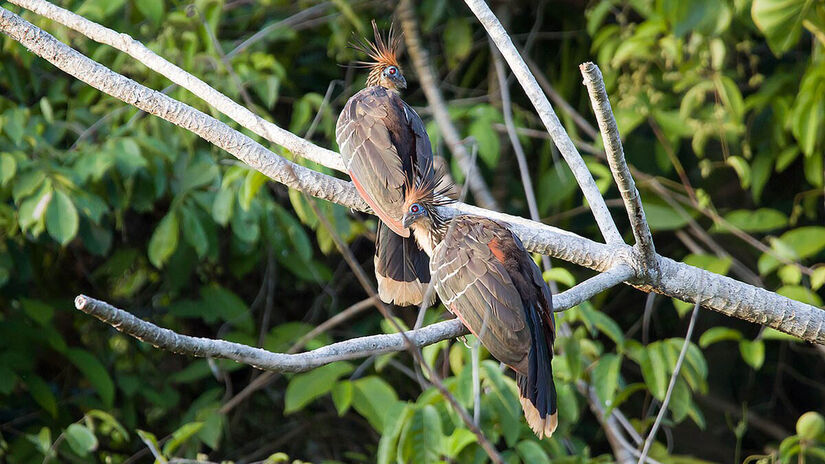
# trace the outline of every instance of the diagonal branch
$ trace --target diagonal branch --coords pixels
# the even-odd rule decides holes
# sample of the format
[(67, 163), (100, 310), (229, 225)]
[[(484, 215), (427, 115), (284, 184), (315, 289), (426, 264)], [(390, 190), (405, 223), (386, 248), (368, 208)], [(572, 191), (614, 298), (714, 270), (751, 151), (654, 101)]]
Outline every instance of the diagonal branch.
[(447, 106), (436, 82), (435, 73), (429, 62), (429, 54), (422, 44), (418, 29), (418, 22), (415, 16), (415, 12), (410, 0), (402, 0), (399, 4), (398, 9), (407, 49), (418, 75), (421, 87), (431, 108), (433, 116), (447, 145), (461, 167), (462, 172), (466, 173), (466, 180), (476, 202), (486, 209), (497, 210), (498, 206), (483, 178), (477, 166), (471, 161), (471, 157), (462, 141), (458, 131), (452, 121), (447, 110)]
[(535, 78), (518, 52), (506, 31), (484, 0), (464, 0), (484, 27), (507, 62), (534, 106), (556, 145), (568, 164), (589, 204), (601, 232), (607, 244), (617, 244), (624, 243), (601, 194), (591, 174), (566, 131), (565, 131), (547, 98), (541, 90)]
[(655, 281), (658, 277), (656, 254), (651, 233), (644, 212), (640, 196), (626, 161), (616, 121), (614, 117), (606, 91), (602, 75), (597, 65), (590, 61), (579, 66), (584, 79), (603, 140), (609, 165), (625, 205), (640, 257), (643, 270), (648, 275), (648, 279)]

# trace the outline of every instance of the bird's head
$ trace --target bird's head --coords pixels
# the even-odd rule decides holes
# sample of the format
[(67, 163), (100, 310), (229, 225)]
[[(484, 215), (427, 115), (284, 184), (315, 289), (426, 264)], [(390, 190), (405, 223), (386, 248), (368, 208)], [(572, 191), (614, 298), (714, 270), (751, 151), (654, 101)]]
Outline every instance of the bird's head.
[(414, 184), (407, 181), (405, 188), (404, 212), (402, 220), (402, 227), (409, 228), (418, 223), (430, 223), (427, 225), (437, 225), (443, 222), (444, 218), (439, 215), (438, 207), (452, 203), (454, 200), (446, 195), (452, 186), (444, 178), (443, 174), (425, 166), (423, 174), (419, 173)]
[(401, 42), (400, 36), (395, 33), (394, 26), (390, 26), (390, 31), (386, 38), (382, 36), (374, 20), (372, 24), (375, 40), (371, 42), (362, 38), (356, 38), (350, 43), (351, 47), (367, 55), (373, 61), (358, 61), (356, 65), (368, 68), (370, 72), (367, 81), (366, 86), (381, 86), (391, 90), (402, 90), (406, 88), (407, 84), (400, 65), (398, 59)]

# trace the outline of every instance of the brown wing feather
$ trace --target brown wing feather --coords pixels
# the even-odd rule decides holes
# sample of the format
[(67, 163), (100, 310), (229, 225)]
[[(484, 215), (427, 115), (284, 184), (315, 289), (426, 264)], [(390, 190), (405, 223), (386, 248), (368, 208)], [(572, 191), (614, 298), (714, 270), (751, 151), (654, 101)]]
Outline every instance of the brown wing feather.
[(526, 370), (525, 364), (530, 345), (530, 336), (525, 324), (522, 300), (505, 267), (494, 256), (487, 244), (503, 232), (510, 233), (496, 223), (479, 218), (457, 217), (451, 223), (452, 229), (435, 250), (431, 262), (431, 273), (439, 296), (446, 306), (460, 318), (496, 358), (519, 371)]
[(375, 212), (394, 232), (405, 237), (410, 234), (401, 226), (400, 220), (403, 215), (403, 188), (406, 180), (411, 179), (415, 170), (427, 166), (432, 166), (432, 152), (429, 140), (420, 117), (394, 93), (382, 87), (375, 86), (364, 89), (350, 99), (339, 117), (336, 128), (336, 138), (345, 164), (359, 191)]

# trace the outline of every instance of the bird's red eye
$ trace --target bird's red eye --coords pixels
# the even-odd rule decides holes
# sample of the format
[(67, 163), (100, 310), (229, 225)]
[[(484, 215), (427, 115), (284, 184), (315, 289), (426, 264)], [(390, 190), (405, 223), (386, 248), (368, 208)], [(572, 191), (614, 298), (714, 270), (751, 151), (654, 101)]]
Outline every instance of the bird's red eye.
[(391, 76), (392, 75), (396, 74), (397, 70), (398, 69), (394, 67), (390, 67), (388, 68), (388, 72)]
[(410, 211), (413, 213), (415, 213), (419, 212), (419, 206), (414, 204), (414, 205), (411, 206)]

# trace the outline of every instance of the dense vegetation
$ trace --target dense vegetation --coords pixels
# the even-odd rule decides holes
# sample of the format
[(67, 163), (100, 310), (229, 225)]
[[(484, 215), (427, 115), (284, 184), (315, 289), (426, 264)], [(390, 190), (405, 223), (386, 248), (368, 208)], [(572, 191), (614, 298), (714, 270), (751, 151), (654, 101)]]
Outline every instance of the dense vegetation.
[[(232, 399), (262, 373), (234, 363), (178, 357), (134, 340), (73, 309), (73, 296), (85, 292), (181, 333), (232, 340), (283, 352), (315, 326), (366, 297), (307, 198), (279, 186), (192, 134), (133, 109), (69, 77), (4, 36), (0, 64), (0, 462), (150, 462), (152, 455), (238, 461), (301, 459), (314, 462), (481, 462), (486, 456), (441, 395), (431, 387), (422, 391), (411, 356), (405, 353), (332, 364), (305, 374), (278, 376), (240, 402)], [(586, 119), (592, 120), (577, 64), (592, 59), (601, 66), (660, 253), (821, 307), (825, 278), (825, 184), (825, 3), (818, 0), (544, 0), (492, 3), (508, 30), (559, 93)], [(318, 3), (274, 0), (67, 0), (56, 3), (136, 39), (272, 121), (323, 146), (334, 147), (334, 121), (345, 100), (364, 84), (363, 71), (340, 66), (357, 58), (346, 45), (352, 34), (366, 35), (371, 17), (386, 27), (393, 12), (390, 2), (335, 0), (273, 28), (242, 49), (238, 44), (266, 27)], [(749, 462), (825, 462), (825, 379), (825, 351), (770, 330), (703, 310), (652, 458), (664, 463)], [(575, 381), (588, 379), (606, 408), (620, 407), (643, 437), (656, 416), (684, 336), (689, 305), (621, 286), (561, 315), (573, 333), (558, 338), (554, 368), (560, 403), (560, 429), (553, 438), (539, 443), (523, 422), (513, 383), (490, 358), (481, 362), (481, 427), (509, 462), (610, 462), (612, 450)], [(528, 216), (514, 155), (502, 125), (501, 98), (485, 33), (462, 2), (423, 0), (416, 11), (454, 121), (478, 150), (480, 169), (504, 211)], [(538, 131), (521, 133), (545, 222), (600, 240), (570, 171), (557, 157), (528, 101), (513, 83), (516, 125)], [(205, 104), (124, 55), (26, 12), (24, 17), (112, 69), (207, 112)], [(459, 340), (425, 347), (424, 356), (465, 408), (473, 402), (469, 349)], [(369, 272), (375, 218), (319, 201), (318, 208)], [(606, 197), (619, 199), (597, 139), (560, 111)], [(307, 347), (394, 329), (372, 308), (308, 342)], [(593, 273), (556, 261), (545, 276), (564, 290)], [(431, 121), (413, 69), (406, 64), (410, 87), (404, 97)], [(451, 159), (434, 123), (427, 126), (437, 152)], [(616, 219), (631, 238), (622, 209), (614, 202)], [(430, 309), (427, 321), (444, 318), (443, 307)], [(409, 326), (416, 314), (400, 312)]]

